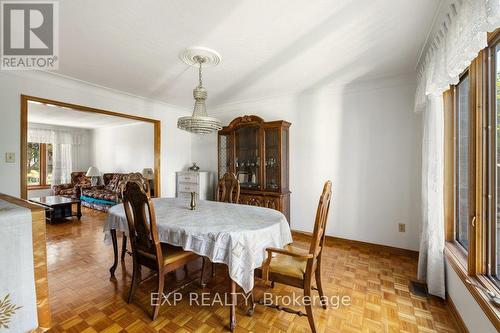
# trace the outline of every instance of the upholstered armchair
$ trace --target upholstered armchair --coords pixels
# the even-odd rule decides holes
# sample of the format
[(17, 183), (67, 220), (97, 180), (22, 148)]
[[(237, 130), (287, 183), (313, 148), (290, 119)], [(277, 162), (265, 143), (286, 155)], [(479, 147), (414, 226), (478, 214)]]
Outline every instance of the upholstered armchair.
[(58, 185), (52, 185), (52, 190), (55, 195), (59, 195), (69, 197), (76, 197), (80, 193), (81, 189), (91, 187), (91, 179), (85, 176), (86, 172), (71, 172), (71, 183), (62, 184)]

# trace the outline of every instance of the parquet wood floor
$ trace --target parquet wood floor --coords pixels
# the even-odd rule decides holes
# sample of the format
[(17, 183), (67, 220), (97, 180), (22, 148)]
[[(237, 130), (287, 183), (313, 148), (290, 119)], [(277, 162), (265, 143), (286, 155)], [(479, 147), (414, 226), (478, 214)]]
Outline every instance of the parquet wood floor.
[[(74, 220), (59, 224), (47, 225), (48, 250), (49, 290), (54, 326), (49, 332), (180, 332), (221, 332), (227, 329), (229, 308), (218, 305), (211, 307), (189, 306), (187, 298), (175, 306), (164, 305), (157, 320), (153, 323), (150, 319), (149, 293), (155, 288), (154, 278), (139, 285), (134, 303), (129, 305), (125, 302), (131, 279), (131, 259), (128, 255), (123, 266), (117, 268), (116, 281), (110, 281), (108, 269), (112, 262), (112, 247), (103, 243), (102, 225), (107, 214), (83, 208), (83, 217), (81, 221)], [(445, 303), (435, 298), (422, 298), (410, 294), (407, 283), (416, 276), (417, 258), (411, 255), (352, 242), (327, 240), (327, 246), (323, 259), (323, 283), (326, 295), (351, 296), (351, 306), (324, 310), (316, 305), (314, 312), (318, 331), (323, 333), (350, 332), (456, 332), (455, 324)], [(242, 305), (237, 308), (237, 332), (309, 332), (308, 319), (258, 305), (252, 318), (245, 315), (246, 308)], [(196, 285), (189, 286), (185, 292), (225, 292), (228, 288), (224, 266), (218, 266), (216, 278), (204, 289)], [(299, 289), (278, 285), (268, 290), (275, 295), (302, 294)], [(295, 237), (294, 245), (307, 247), (307, 240), (303, 237)], [(256, 290), (257, 299), (264, 291), (262, 283), (257, 283)], [(166, 287), (173, 284), (174, 277), (170, 277)], [(149, 273), (144, 270), (143, 277), (147, 277)]]

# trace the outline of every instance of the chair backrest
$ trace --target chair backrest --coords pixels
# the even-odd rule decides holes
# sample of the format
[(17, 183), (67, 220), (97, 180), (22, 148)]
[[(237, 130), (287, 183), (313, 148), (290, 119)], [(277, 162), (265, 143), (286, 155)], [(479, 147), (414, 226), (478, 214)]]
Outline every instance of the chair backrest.
[(123, 199), (123, 193), (124, 193), (127, 182), (135, 182), (139, 184), (147, 194), (150, 198), (151, 195), (149, 182), (141, 173), (137, 172), (134, 173), (124, 174), (121, 178), (117, 186), (117, 190), (119, 199)]
[(320, 197), (318, 205), (316, 214), (314, 230), (309, 252), (311, 254), (316, 258), (320, 255), (324, 244), (324, 240), (325, 236), (326, 226), (328, 219), (329, 208), (332, 195), (332, 182), (328, 180), (325, 182), (322, 193)]
[(218, 182), (216, 193), (216, 201), (220, 202), (237, 203), (239, 202), (240, 189), (240, 185), (239, 181), (234, 173), (226, 173)]
[(126, 182), (123, 194), (123, 203), (128, 223), (130, 240), (133, 253), (145, 256), (155, 260), (159, 266), (163, 263), (163, 257), (157, 229), (154, 207), (150, 197), (146, 189), (141, 181), (130, 179)]

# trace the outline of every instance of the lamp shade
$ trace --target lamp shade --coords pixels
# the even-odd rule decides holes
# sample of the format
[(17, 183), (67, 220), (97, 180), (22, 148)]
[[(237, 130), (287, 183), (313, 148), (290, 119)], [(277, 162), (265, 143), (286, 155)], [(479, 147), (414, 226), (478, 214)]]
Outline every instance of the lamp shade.
[(152, 168), (144, 168), (142, 172), (142, 174), (146, 179), (150, 180), (154, 178), (154, 172)]
[(100, 172), (98, 168), (97, 167), (91, 166), (88, 170), (86, 174), (87, 177), (98, 177), (100, 176)]

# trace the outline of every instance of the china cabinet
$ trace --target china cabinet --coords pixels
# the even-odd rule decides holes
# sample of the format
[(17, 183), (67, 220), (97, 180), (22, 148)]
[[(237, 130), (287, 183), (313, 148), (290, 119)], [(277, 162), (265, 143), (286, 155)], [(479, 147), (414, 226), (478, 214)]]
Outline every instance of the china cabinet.
[(219, 179), (227, 172), (233, 172), (240, 182), (241, 192), (239, 202), (245, 204), (266, 207), (281, 211), (290, 222), (289, 160), (289, 131), (290, 123), (283, 120), (267, 122), (255, 115), (235, 118), (230, 124), (219, 131), (218, 136), (218, 169)]

